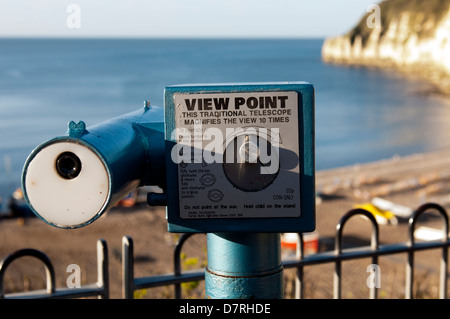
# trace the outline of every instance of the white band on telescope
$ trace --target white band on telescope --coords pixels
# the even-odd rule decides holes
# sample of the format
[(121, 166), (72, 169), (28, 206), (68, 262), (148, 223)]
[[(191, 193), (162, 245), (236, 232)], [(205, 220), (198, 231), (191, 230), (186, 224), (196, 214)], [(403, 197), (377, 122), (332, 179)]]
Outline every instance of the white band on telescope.
[[(59, 227), (69, 228), (84, 225), (93, 219), (102, 211), (109, 196), (109, 175), (102, 160), (94, 151), (83, 145), (67, 141), (50, 144), (38, 152), (28, 165), (24, 182), (28, 200), (34, 210), (47, 222)], [(59, 155), (65, 152), (70, 152), (78, 156), (82, 165), (79, 175), (72, 179), (65, 179), (57, 172), (55, 163)]]

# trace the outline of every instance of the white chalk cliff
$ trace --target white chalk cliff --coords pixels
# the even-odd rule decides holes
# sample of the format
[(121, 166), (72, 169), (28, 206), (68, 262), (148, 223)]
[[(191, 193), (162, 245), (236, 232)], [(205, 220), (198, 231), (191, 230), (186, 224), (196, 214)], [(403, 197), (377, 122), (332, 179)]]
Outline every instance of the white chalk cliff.
[(439, 91), (450, 94), (450, 1), (446, 0), (435, 1), (431, 0), (387, 0), (379, 4), (381, 23), (375, 28), (372, 23), (376, 17), (374, 11), (368, 12), (361, 20), (358, 25), (345, 35), (326, 39), (322, 48), (322, 58), (324, 62), (341, 64), (373, 66), (385, 68), (392, 68), (409, 73), (422, 76), (435, 85)]

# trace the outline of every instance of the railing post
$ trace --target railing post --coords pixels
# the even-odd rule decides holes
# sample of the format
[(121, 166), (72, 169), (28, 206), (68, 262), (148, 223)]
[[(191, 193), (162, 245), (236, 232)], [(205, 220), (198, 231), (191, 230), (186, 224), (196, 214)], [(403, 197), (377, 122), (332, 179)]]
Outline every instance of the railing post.
[[(378, 249), (379, 241), (379, 229), (376, 220), (373, 215), (369, 212), (363, 209), (353, 209), (345, 214), (340, 220), (336, 227), (335, 254), (337, 258), (335, 263), (334, 282), (334, 288), (333, 292), (334, 296), (334, 299), (341, 299), (342, 277), (342, 262), (340, 258), (342, 253), (343, 233), (343, 228), (346, 222), (352, 217), (356, 215), (362, 215), (369, 219), (372, 225), (371, 248), (375, 253)], [(377, 299), (377, 289), (375, 284), (373, 287), (370, 287), (370, 299)], [(377, 255), (372, 255), (372, 263), (377, 265), (378, 259)]]
[(28, 256), (34, 257), (38, 259), (43, 262), (46, 271), (47, 291), (48, 294), (53, 294), (55, 291), (55, 274), (53, 266), (48, 256), (40, 251), (33, 249), (21, 249), (11, 254), (4, 258), (0, 264), (0, 299), (5, 298), (4, 285), (4, 275), (7, 268), (13, 261), (21, 257)]
[[(440, 283), (439, 292), (440, 290), (439, 297), (441, 299), (446, 299), (447, 297), (447, 282), (448, 266), (447, 268), (448, 260), (448, 247), (444, 246), (442, 249), (442, 253), (440, 263)], [(448, 236), (444, 237), (447, 242), (448, 240)]]
[[(177, 276), (181, 275), (181, 250), (186, 240), (193, 235), (195, 234), (193, 233), (186, 233), (181, 235), (181, 236), (177, 242), (174, 251), (174, 275)], [(180, 283), (176, 283), (175, 285), (174, 283), (174, 289), (175, 299), (181, 299), (181, 285)]]
[[(442, 241), (447, 243), (449, 236), (449, 219), (447, 213), (443, 207), (434, 203), (428, 203), (421, 206), (415, 211), (414, 211), (409, 220), (409, 237), (408, 244), (409, 248), (408, 253), (408, 259), (406, 267), (406, 275), (405, 298), (411, 300), (414, 296), (413, 290), (414, 282), (414, 248), (415, 242), (414, 235), (415, 227), (420, 215), (430, 210), (436, 210), (441, 215), (444, 220)], [(445, 299), (447, 295), (447, 279), (448, 247), (443, 245), (440, 263), (440, 279), (439, 296), (441, 299)]]
[(98, 275), (97, 284), (99, 287), (103, 287), (103, 290), (99, 297), (105, 299), (109, 298), (109, 278), (108, 261), (108, 257), (107, 244), (105, 240), (99, 239), (97, 242), (97, 262), (98, 272), (97, 270)]
[(303, 265), (301, 265), (301, 261), (304, 255), (304, 244), (303, 235), (302, 233), (298, 233), (297, 241), (296, 246), (296, 258), (299, 262), (299, 264), (297, 267), (297, 274), (295, 284), (295, 298), (298, 299), (302, 299), (303, 297), (303, 277), (304, 273), (303, 269)]
[(128, 236), (124, 236), (122, 239), (122, 274), (123, 280), (122, 295), (124, 299), (133, 299), (134, 295), (134, 264), (133, 242), (132, 238)]

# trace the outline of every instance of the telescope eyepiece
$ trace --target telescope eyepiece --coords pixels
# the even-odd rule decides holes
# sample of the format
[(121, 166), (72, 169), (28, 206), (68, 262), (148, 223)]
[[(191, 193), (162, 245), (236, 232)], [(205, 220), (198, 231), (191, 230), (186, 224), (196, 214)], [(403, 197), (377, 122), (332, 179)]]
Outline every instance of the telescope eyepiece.
[(81, 161), (78, 156), (71, 152), (62, 152), (57, 158), (55, 162), (55, 166), (58, 173), (61, 178), (69, 180), (76, 178), (80, 174), (82, 167)]

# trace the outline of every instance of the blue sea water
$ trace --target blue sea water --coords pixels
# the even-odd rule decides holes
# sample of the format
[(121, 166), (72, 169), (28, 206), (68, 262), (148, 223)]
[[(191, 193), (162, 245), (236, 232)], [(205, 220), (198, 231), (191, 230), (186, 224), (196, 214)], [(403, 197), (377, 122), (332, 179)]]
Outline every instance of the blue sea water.
[(84, 120), (88, 126), (140, 108), (144, 100), (150, 100), (153, 105), (162, 106), (164, 86), (187, 83), (283, 81), (307, 81), (315, 85), (316, 94), (316, 166), (318, 170), (373, 161), (390, 157), (434, 150), (450, 146), (450, 107), (446, 101), (420, 94), (426, 87), (422, 82), (405, 78), (390, 72), (325, 64), (321, 60), (322, 39), (286, 39), (280, 40), (258, 39), (102, 39), (0, 39), (0, 196), (5, 200), (20, 183), (21, 170), (28, 154), (43, 141), (66, 132), (68, 121)]

